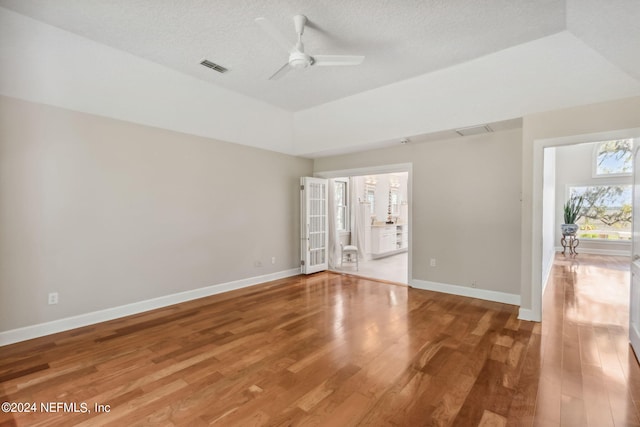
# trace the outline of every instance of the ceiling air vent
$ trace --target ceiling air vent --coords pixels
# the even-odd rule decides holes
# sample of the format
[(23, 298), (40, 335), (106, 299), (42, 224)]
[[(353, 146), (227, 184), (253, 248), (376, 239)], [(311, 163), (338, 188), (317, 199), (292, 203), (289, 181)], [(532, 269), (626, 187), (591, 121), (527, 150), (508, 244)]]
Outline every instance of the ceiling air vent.
[(204, 59), (199, 63), (204, 66), (212, 69), (220, 73), (224, 73), (228, 71), (228, 69), (206, 59)]
[(494, 131), (487, 125), (477, 125), (479, 126), (475, 126), (457, 129), (454, 131), (457, 133), (461, 136), (466, 136), (482, 134), (492, 132)]

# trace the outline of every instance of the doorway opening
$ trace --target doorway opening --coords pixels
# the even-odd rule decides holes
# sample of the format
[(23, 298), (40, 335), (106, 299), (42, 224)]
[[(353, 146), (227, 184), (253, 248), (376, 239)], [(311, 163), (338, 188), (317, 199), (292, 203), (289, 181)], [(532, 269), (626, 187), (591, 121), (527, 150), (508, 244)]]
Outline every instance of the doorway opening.
[[(631, 217), (639, 208), (636, 200), (632, 199), (633, 171), (636, 166), (632, 151), (639, 141), (630, 130), (536, 141), (536, 148), (542, 155), (541, 176), (542, 186), (535, 189), (541, 193), (541, 242), (540, 287), (534, 295), (533, 304), (539, 303), (541, 319), (549, 304), (553, 304), (553, 294), (558, 291), (552, 286), (545, 292), (548, 283), (554, 284), (554, 272), (562, 271), (563, 276), (573, 275), (583, 262), (597, 262), (591, 269), (602, 267), (608, 278), (604, 283), (573, 283), (576, 289), (570, 293), (575, 300), (569, 314), (573, 316), (593, 316), (593, 313), (583, 313), (580, 308), (585, 304), (579, 304), (581, 297), (587, 301), (603, 299), (595, 296), (598, 291), (610, 296), (624, 294), (626, 301), (616, 301), (616, 310), (611, 310), (602, 323), (612, 322), (619, 326), (637, 317), (632, 314), (638, 305), (629, 295), (628, 273), (631, 265), (632, 242)], [(567, 203), (578, 198), (583, 202), (579, 217), (573, 222), (580, 227), (574, 236), (580, 241), (576, 248), (577, 255), (560, 245), (564, 236), (560, 231), (560, 224), (565, 223), (563, 212)], [(619, 270), (626, 271), (626, 276), (618, 274)], [(628, 320), (621, 320), (616, 317), (621, 315)], [(633, 332), (633, 322), (631, 322), (629, 332)], [(622, 150), (624, 142), (630, 146)]]
[[(336, 272), (349, 274), (406, 285), (410, 284), (411, 274), (411, 218), (410, 211), (411, 189), (411, 164), (401, 164), (378, 167), (326, 172), (319, 173), (315, 176), (329, 179), (329, 269)], [(343, 254), (342, 249), (348, 245), (357, 247), (357, 264), (353, 254)]]

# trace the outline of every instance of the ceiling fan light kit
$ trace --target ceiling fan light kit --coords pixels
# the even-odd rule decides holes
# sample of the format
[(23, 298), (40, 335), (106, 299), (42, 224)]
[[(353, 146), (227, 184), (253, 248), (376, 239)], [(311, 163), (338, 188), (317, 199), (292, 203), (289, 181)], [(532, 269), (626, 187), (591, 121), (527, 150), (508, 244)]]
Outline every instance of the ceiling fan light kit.
[(271, 80), (277, 80), (292, 69), (302, 69), (314, 66), (349, 66), (362, 64), (365, 56), (347, 55), (320, 55), (312, 56), (304, 52), (304, 46), (302, 42), (302, 36), (304, 32), (305, 26), (308, 21), (306, 16), (302, 15), (297, 15), (293, 17), (294, 25), (297, 37), (297, 42), (291, 47), (286, 47), (291, 45), (285, 36), (280, 33), (271, 23), (264, 18), (257, 18), (255, 21), (271, 38), (287, 50), (289, 54), (288, 61), (269, 78)]
[(306, 54), (302, 52), (295, 51), (291, 53), (289, 59), (288, 63), (292, 68), (297, 69), (301, 69), (306, 68), (314, 64), (313, 58)]

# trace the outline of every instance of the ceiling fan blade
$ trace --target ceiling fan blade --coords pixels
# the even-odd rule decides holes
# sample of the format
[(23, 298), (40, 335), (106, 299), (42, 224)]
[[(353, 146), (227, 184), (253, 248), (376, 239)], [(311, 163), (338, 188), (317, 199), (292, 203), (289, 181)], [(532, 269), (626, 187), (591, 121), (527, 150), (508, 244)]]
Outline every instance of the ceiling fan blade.
[(291, 68), (288, 62), (287, 62), (268, 79), (271, 80), (277, 80), (289, 72)]
[(358, 65), (362, 63), (365, 58), (364, 56), (346, 55), (313, 55), (314, 62), (313, 66), (345, 66)]
[(274, 40), (284, 48), (287, 52), (291, 52), (292, 48), (294, 47), (294, 43), (290, 42), (270, 21), (263, 17), (255, 18), (255, 22)]

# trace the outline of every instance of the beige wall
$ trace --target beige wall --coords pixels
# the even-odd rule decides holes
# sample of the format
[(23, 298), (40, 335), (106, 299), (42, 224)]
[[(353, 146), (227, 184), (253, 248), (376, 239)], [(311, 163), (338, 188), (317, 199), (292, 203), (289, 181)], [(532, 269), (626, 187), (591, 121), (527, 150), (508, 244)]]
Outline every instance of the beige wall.
[[(0, 332), (188, 290), (286, 270), (298, 267), (298, 177), (316, 172), (412, 163), (412, 231), (413, 258), (412, 279), (464, 286), (476, 280), (478, 288), (521, 295), (522, 310), (532, 319), (539, 308), (542, 255), (542, 148), (587, 141), (595, 137), (637, 137), (640, 130), (640, 97), (526, 116), (521, 130), (425, 143), (417, 143), (347, 155), (308, 160), (8, 98), (0, 96)], [(46, 303), (48, 292), (60, 292), (60, 304), (51, 306)], [(430, 258), (437, 259), (437, 267), (429, 267)]]
[[(314, 172), (363, 168), (394, 164), (412, 163), (412, 194), (410, 198), (412, 222), (411, 234), (413, 255), (412, 279), (469, 287), (476, 280), (478, 288), (518, 295), (520, 271), (520, 166), (522, 133), (517, 130), (442, 141), (410, 144), (353, 154), (321, 158), (314, 160)], [(431, 257), (437, 260), (437, 267), (429, 267)]]
[(634, 97), (614, 101), (530, 115), (523, 118), (522, 164), (522, 191), (523, 203), (522, 207), (521, 294), (521, 317), (539, 319), (541, 311), (540, 301), (541, 287), (542, 244), (543, 150), (545, 146), (555, 146), (593, 141), (599, 138), (638, 137), (636, 128), (640, 128), (640, 97)]
[[(312, 173), (312, 161), (261, 150), (27, 102), (0, 96), (0, 332), (12, 329), (221, 283), (296, 268), (299, 262), (298, 243), (298, 178)], [(59, 292), (59, 305), (47, 305), (47, 293)]]

